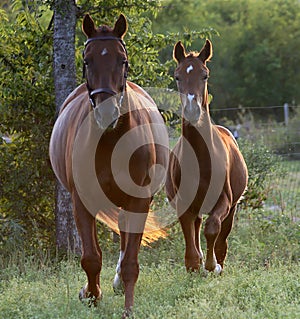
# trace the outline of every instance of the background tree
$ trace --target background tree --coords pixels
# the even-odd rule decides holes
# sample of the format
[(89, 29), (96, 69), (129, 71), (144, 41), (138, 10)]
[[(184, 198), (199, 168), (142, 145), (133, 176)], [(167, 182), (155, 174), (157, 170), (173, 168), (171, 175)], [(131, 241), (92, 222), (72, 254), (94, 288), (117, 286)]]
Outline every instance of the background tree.
[[(53, 43), (53, 65), (54, 77), (55, 95), (56, 113), (58, 114), (61, 106), (66, 98), (76, 87), (75, 48), (75, 40), (76, 18), (77, 8), (74, 0), (55, 0), (54, 5), (54, 20)], [(81, 250), (80, 243), (80, 239), (78, 234), (73, 216), (70, 193), (57, 180), (56, 191), (56, 207), (55, 211), (56, 221), (56, 241), (57, 247), (61, 250), (69, 250), (79, 253)]]

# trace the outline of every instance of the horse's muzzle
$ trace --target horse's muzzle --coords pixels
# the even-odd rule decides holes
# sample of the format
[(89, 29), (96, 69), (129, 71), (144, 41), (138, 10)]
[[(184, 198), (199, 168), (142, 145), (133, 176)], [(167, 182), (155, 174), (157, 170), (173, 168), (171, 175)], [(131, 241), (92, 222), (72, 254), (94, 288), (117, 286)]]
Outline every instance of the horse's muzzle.
[(101, 130), (109, 129), (112, 129), (116, 127), (120, 113), (119, 107), (114, 103), (113, 104), (112, 99), (108, 99), (110, 100), (107, 103), (106, 101), (102, 103), (94, 108), (94, 116), (97, 123)]
[(186, 105), (184, 107), (183, 114), (184, 118), (192, 124), (196, 124), (198, 121), (200, 117), (201, 113), (201, 107), (197, 102), (196, 100), (191, 100), (193, 101), (188, 101)]

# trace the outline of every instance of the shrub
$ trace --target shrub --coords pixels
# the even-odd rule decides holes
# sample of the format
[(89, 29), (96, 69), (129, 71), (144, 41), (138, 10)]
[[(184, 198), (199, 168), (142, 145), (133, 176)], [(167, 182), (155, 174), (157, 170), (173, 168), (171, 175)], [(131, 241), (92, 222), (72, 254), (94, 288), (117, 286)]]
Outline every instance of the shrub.
[(254, 142), (246, 139), (239, 139), (239, 145), (242, 153), (245, 159), (248, 169), (249, 180), (247, 189), (244, 195), (244, 199), (241, 204), (243, 209), (249, 208), (253, 210), (262, 208), (265, 200), (266, 200), (271, 190), (271, 183), (272, 178), (283, 173), (280, 166), (281, 158), (270, 151), (265, 145), (262, 139), (258, 140)]

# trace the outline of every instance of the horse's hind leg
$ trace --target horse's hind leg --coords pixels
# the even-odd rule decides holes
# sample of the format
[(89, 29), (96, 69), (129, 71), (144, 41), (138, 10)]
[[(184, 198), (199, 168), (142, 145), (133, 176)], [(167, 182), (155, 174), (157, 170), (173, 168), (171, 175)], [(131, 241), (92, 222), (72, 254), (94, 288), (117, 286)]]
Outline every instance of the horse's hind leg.
[(229, 214), (222, 223), (221, 227), (221, 231), (217, 239), (215, 246), (215, 252), (218, 264), (220, 264), (222, 268), (224, 267), (224, 263), (227, 253), (227, 246), (228, 248), (227, 238), (231, 231), (233, 223), (235, 211), (236, 211), (236, 205), (234, 205), (230, 210)]
[[(185, 242), (186, 249), (185, 254), (185, 264), (187, 271), (198, 271), (200, 266), (200, 253), (198, 249), (200, 248), (199, 241), (199, 232), (198, 235), (195, 233), (200, 231), (200, 226), (199, 219), (197, 222), (197, 216), (191, 212), (187, 210), (182, 216), (178, 217), (183, 231)], [(198, 236), (198, 244), (196, 238)]]
[(95, 218), (89, 213), (81, 202), (77, 194), (74, 194), (73, 198), (74, 214), (75, 219), (78, 231), (81, 238), (82, 244), (82, 251), (81, 264), (87, 275), (88, 280), (88, 284), (80, 291), (79, 298), (82, 299), (89, 298), (93, 299), (95, 305), (98, 299), (101, 299), (100, 280), (100, 273), (102, 265), (102, 253), (98, 243), (97, 237), (96, 222)]

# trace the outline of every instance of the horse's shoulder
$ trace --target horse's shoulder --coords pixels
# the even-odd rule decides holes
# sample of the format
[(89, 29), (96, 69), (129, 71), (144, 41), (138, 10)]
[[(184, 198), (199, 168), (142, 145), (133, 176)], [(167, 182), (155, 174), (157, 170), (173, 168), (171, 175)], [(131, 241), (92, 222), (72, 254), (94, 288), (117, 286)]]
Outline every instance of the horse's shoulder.
[(74, 89), (68, 96), (65, 100), (60, 110), (60, 113), (65, 109), (67, 105), (68, 105), (79, 96), (82, 94), (86, 94), (87, 92), (86, 84), (84, 83)]
[(131, 90), (132, 89), (135, 92), (139, 94), (148, 99), (151, 103), (155, 105), (155, 103), (153, 99), (151, 97), (143, 88), (136, 84), (130, 81), (127, 81), (127, 84)]

